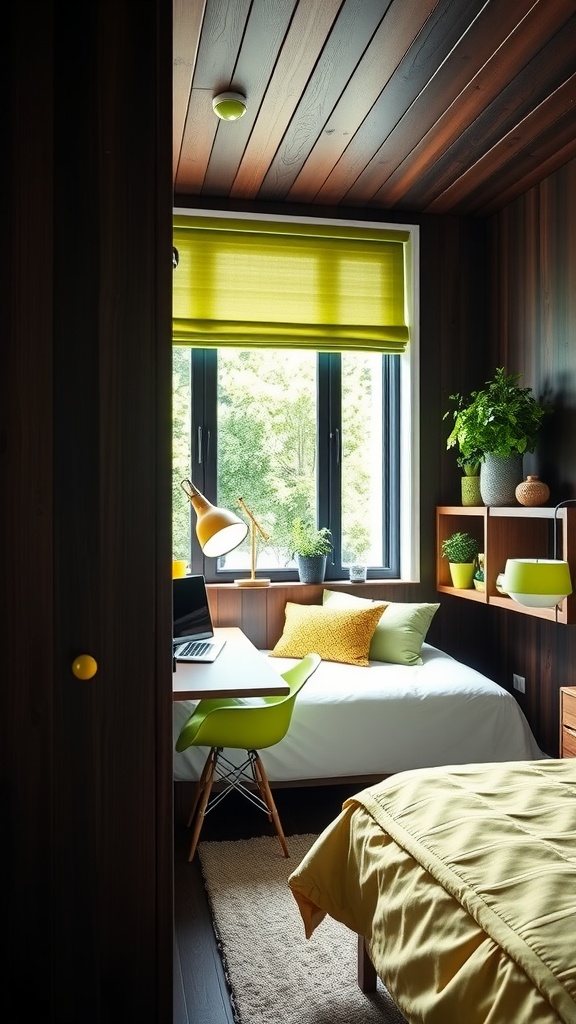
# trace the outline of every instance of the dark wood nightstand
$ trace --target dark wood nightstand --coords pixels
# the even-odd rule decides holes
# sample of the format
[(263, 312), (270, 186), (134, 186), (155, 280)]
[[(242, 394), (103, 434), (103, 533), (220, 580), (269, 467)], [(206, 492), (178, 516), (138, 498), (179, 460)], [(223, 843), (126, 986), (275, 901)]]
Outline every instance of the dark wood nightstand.
[(560, 687), (560, 757), (576, 757), (576, 687)]

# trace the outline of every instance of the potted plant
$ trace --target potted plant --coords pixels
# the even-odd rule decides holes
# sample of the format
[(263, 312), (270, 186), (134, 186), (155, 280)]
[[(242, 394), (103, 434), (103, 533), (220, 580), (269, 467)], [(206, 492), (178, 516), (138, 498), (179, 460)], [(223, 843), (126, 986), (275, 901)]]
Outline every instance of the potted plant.
[(473, 584), (475, 589), (481, 592), (485, 592), (485, 558), (484, 553), (480, 552), (477, 556), (475, 562), (473, 578)]
[(522, 459), (525, 452), (534, 452), (543, 418), (549, 409), (535, 398), (531, 388), (519, 386), (520, 374), (507, 374), (503, 367), (496, 369), (493, 379), (486, 382), (484, 389), (472, 391), (468, 398), (457, 392), (449, 397), (455, 408), (445, 414), (444, 418), (452, 414), (454, 421), (452, 429), (447, 439), (447, 448), (459, 447), (457, 461), (460, 467), (480, 462), (480, 484), (482, 500), (487, 505), (515, 505), (515, 487), (523, 480)]
[(292, 524), (292, 541), (298, 568), (300, 581), (304, 583), (320, 583), (324, 582), (327, 555), (332, 551), (332, 533), (328, 528), (324, 527), (318, 529), (312, 521), (297, 517)]
[(449, 562), (449, 567), (453, 585), (459, 589), (469, 589), (473, 587), (473, 580), (477, 557), (481, 546), (474, 536), (464, 532), (457, 532), (443, 540), (441, 548), (442, 556), (447, 558)]

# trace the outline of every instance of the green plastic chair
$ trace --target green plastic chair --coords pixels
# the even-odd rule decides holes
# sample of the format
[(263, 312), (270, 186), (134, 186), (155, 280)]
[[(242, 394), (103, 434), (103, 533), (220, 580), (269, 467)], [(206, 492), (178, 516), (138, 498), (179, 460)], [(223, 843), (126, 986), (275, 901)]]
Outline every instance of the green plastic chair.
[[(248, 704), (239, 699), (202, 699), (181, 730), (176, 743), (176, 751), (181, 752), (193, 745), (210, 747), (198, 784), (188, 821), (188, 827), (195, 821), (188, 861), (193, 859), (206, 814), (217, 805), (232, 791), (238, 792), (266, 814), (274, 826), (285, 856), (289, 857), (287, 844), (265, 770), (258, 751), (276, 744), (287, 734), (297, 694), (320, 664), (321, 657), (312, 652), (281, 675), (291, 688), (287, 696), (264, 696), (259, 704)], [(224, 756), (223, 748), (245, 749), (248, 757), (237, 767)], [(224, 787), (210, 798), (214, 782), (223, 783)]]

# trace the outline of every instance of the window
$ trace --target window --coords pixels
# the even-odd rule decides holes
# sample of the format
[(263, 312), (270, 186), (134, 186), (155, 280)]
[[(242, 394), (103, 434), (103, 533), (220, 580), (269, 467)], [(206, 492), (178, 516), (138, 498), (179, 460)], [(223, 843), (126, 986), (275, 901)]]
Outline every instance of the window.
[[(250, 570), (249, 541), (217, 561), (205, 559), (194, 536), (195, 517), (179, 484), (187, 476), (213, 502), (242, 514), (237, 498), (242, 497), (269, 538), (258, 537), (257, 573), (278, 580), (298, 579), (290, 535), (294, 518), (308, 518), (332, 531), (334, 552), (328, 558), (326, 580), (347, 578), (351, 562), (367, 564), (369, 578), (414, 578), (416, 550), (412, 544), (418, 455), (413, 446), (415, 407), (412, 400), (416, 349), (413, 326), (409, 346), (397, 352), (355, 351), (350, 344), (341, 351), (318, 351), (313, 342), (293, 348), (283, 338), (280, 347), (241, 345), (190, 346), (182, 343), (174, 345), (173, 457), (173, 555), (190, 561), (192, 572), (203, 572), (208, 580), (230, 581)], [(410, 283), (414, 280), (413, 258), (407, 275)], [(280, 302), (279, 323), (286, 313)], [(410, 300), (410, 322), (415, 313)]]

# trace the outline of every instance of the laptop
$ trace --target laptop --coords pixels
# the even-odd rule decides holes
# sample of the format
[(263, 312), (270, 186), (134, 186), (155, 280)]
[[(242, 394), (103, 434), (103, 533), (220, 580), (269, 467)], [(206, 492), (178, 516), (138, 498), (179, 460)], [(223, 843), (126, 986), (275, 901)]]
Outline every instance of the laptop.
[(173, 635), (174, 657), (177, 662), (213, 662), (225, 646), (225, 640), (215, 638), (206, 589), (204, 575), (191, 575), (173, 579)]

